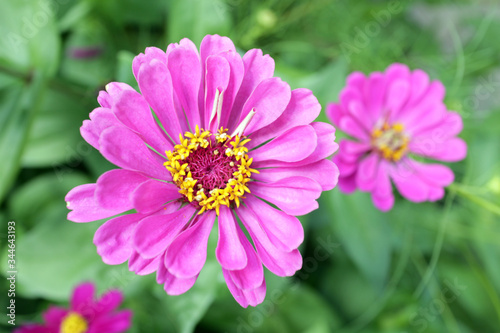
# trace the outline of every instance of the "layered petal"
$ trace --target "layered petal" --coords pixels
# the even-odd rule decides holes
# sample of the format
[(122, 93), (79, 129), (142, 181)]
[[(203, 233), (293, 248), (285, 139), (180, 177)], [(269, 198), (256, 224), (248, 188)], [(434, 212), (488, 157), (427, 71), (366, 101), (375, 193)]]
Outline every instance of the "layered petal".
[(167, 180), (171, 180), (170, 174), (161, 164), (153, 153), (136, 134), (125, 128), (117, 127), (110, 127), (103, 132), (99, 140), (100, 150), (104, 157), (114, 164), (124, 169), (138, 171), (142, 172), (149, 177)]
[(229, 290), (235, 299), (241, 306), (245, 308), (249, 306), (256, 306), (264, 301), (266, 291), (266, 285), (264, 279), (262, 283), (258, 288), (250, 290), (244, 290), (237, 287), (231, 278), (228, 270), (223, 269), (223, 275)]
[(143, 214), (149, 214), (163, 208), (167, 203), (181, 198), (178, 187), (171, 183), (151, 179), (140, 184), (131, 195), (133, 206), (137, 211)]
[(139, 252), (142, 257), (147, 258), (153, 258), (163, 253), (175, 238), (183, 229), (192, 217), (195, 212), (195, 210), (190, 204), (172, 213), (151, 215), (141, 220), (134, 231), (133, 240), (135, 249)]
[(122, 207), (114, 209), (108, 209), (102, 208), (96, 198), (95, 194), (97, 186), (96, 184), (84, 184), (74, 188), (66, 195), (65, 199), (68, 209), (72, 210), (68, 214), (67, 219), (76, 222), (89, 222), (113, 216), (123, 212)]
[(133, 252), (133, 248), (131, 239), (133, 234), (134, 228), (145, 215), (139, 214), (128, 214), (111, 219), (98, 228), (94, 236), (94, 243), (97, 248), (97, 252), (106, 264), (116, 265), (124, 262), (129, 259)]
[(216, 257), (222, 267), (228, 270), (240, 270), (247, 266), (247, 258), (245, 250), (238, 236), (238, 226), (231, 210), (225, 206), (221, 206), (220, 213), (218, 220), (219, 226), (219, 235), (216, 250)]
[(95, 287), (93, 283), (87, 282), (89, 283), (83, 283), (76, 287), (73, 292), (71, 297), (70, 304), (72, 311), (81, 311), (92, 306), (94, 301)]
[(252, 110), (255, 114), (243, 133), (248, 135), (274, 122), (283, 113), (291, 98), (291, 90), (288, 84), (280, 79), (273, 77), (262, 81), (253, 91), (244, 105), (240, 117), (239, 124), (243, 121)]
[(318, 208), (318, 204), (315, 200), (319, 198), (322, 190), (320, 185), (315, 181), (309, 178), (296, 176), (282, 179), (273, 183), (252, 183), (250, 187), (252, 194), (274, 204), (279, 208), (288, 214), (293, 215), (304, 215)]
[(169, 247), (166, 253), (164, 264), (170, 273), (181, 279), (187, 279), (197, 276), (200, 272), (206, 261), (208, 239), (215, 220), (215, 214), (213, 211), (202, 215), (194, 220), (192, 225), (177, 236)]
[(98, 178), (96, 185), (95, 198), (98, 203), (101, 207), (106, 209), (126, 211), (133, 208), (131, 197), (132, 192), (142, 183), (147, 181), (149, 178), (140, 173), (134, 171), (119, 169), (115, 169), (106, 172)]

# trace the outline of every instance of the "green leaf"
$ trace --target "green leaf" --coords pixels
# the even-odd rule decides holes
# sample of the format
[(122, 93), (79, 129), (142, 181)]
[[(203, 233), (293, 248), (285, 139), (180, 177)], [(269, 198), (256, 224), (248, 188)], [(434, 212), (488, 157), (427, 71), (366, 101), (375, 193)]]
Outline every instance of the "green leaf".
[(0, 12), (0, 35), (3, 37), (0, 40), (0, 59), (16, 67), (21, 68), (26, 71), (30, 70), (34, 67), (49, 76), (55, 74), (59, 62), (60, 48), (60, 39), (54, 19), (55, 15), (54, 8), (48, 1), (26, 0), (19, 1), (15, 0), (7, 0), (2, 2), (2, 9)]
[(382, 287), (385, 281), (390, 265), (391, 257), (392, 243), (385, 215), (375, 208), (371, 202), (369, 194), (358, 192), (348, 195), (341, 194), (338, 190), (329, 192), (330, 206), (331, 226), (336, 235), (341, 241), (347, 253), (356, 265), (367, 278), (378, 287)]
[(0, 203), (12, 184), (20, 168), (20, 161), (33, 119), (40, 102), (40, 97), (45, 87), (45, 81), (41, 74), (36, 73), (30, 86), (26, 90), (21, 83), (16, 84), (11, 87), (0, 92), (0, 160), (9, 162), (0, 164)]
[(211, 1), (199, 0), (176, 0), (171, 3), (168, 22), (168, 40), (171, 42), (177, 42), (183, 38), (188, 38), (198, 45), (206, 34), (212, 34), (227, 35), (230, 31), (230, 18), (227, 5), (224, 1), (218, 0)]
[(87, 119), (89, 110), (85, 107), (86, 103), (82, 103), (81, 99), (71, 97), (70, 95), (50, 90), (43, 97), (39, 111), (35, 119), (27, 141), (26, 148), (23, 154), (22, 161), (23, 166), (28, 167), (53, 167), (54, 171), (61, 173), (60, 167), (57, 167), (58, 164), (67, 164), (73, 167), (78, 166), (81, 159), (87, 155), (92, 148), (82, 139), (79, 129), (82, 124), (83, 119)]

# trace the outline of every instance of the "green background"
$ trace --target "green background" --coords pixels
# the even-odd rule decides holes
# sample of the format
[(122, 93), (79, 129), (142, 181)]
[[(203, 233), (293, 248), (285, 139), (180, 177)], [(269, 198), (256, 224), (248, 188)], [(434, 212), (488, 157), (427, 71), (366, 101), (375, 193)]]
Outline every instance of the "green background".
[[(132, 332), (395, 332), (500, 332), (500, 205), (500, 165), (499, 160), (500, 104), (500, 6), (497, 1), (341, 1), (311, 0), (307, 1), (183, 0), (169, 1), (119, 0), (2, 0), (0, 7), (0, 205), (1, 275), (7, 271), (7, 221), (16, 221), (16, 259), (17, 263), (16, 322), (41, 321), (41, 314), (51, 303), (66, 306), (72, 287), (85, 280), (95, 281), (100, 293), (110, 288), (123, 289), (126, 299), (122, 307), (134, 310)], [(251, 48), (260, 48), (276, 60), (276, 72), (294, 88), (311, 88), (323, 106), (336, 100), (348, 74), (353, 71), (382, 71), (394, 61), (425, 70), (434, 79), (440, 79), (447, 88), (446, 105), (464, 118), (463, 137), (470, 147), (466, 160), (451, 165), (457, 178), (441, 202), (416, 204), (397, 197), (393, 211), (381, 214), (373, 206), (367, 193), (344, 196), (336, 189), (322, 194), (319, 210), (301, 218), (307, 235), (302, 247), (305, 267), (292, 278), (280, 278), (266, 273), (268, 289), (265, 302), (255, 308), (243, 309), (235, 302), (224, 283), (214, 255), (216, 232), (210, 236), (208, 261), (193, 289), (181, 296), (168, 297), (152, 276), (140, 277), (128, 272), (127, 265), (106, 266), (97, 254), (91, 238), (102, 221), (79, 225), (66, 220), (65, 194), (74, 186), (94, 181), (113, 166), (79, 136), (79, 126), (97, 104), (96, 95), (110, 80), (135, 84), (131, 69), (132, 58), (149, 46), (165, 47), (187, 36), (198, 45), (205, 34), (229, 35), (241, 53)], [(84, 59), (71, 57), (75, 49), (100, 49), (98, 55)], [(7, 279), (0, 280), (1, 308), (7, 305)], [(3, 309), (0, 331), (10, 331)], [(323, 111), (319, 120), (327, 121)]]

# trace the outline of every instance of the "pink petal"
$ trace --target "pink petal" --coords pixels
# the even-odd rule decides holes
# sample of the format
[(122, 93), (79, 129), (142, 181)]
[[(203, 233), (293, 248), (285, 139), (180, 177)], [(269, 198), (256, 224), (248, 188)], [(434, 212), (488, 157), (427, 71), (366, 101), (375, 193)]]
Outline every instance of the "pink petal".
[(95, 312), (101, 314), (105, 314), (110, 313), (117, 309), (123, 301), (123, 295), (121, 291), (117, 290), (109, 290), (103, 294), (95, 304), (94, 307)]
[(338, 184), (339, 188), (342, 193), (349, 194), (353, 192), (357, 189), (356, 180), (356, 173), (353, 174), (345, 177), (340, 176), (339, 179)]
[(142, 95), (133, 90), (124, 90), (117, 99), (112, 109), (117, 119), (140, 136), (141, 138), (158, 152), (163, 153), (167, 150), (172, 150), (173, 146), (171, 142), (169, 142), (160, 130), (151, 112), (150, 107)]
[(131, 237), (136, 224), (145, 216), (141, 214), (127, 214), (109, 220), (99, 227), (95, 233), (93, 241), (97, 248), (97, 253), (101, 256), (104, 263), (112, 265), (120, 264), (126, 261), (131, 256), (133, 249), (131, 241)]
[(279, 208), (288, 214), (293, 215), (304, 215), (318, 208), (318, 204), (316, 200), (320, 195), (322, 190), (320, 185), (314, 180), (304, 177), (289, 177), (273, 183), (252, 183), (250, 189), (254, 195), (275, 204)]
[(391, 82), (391, 81), (388, 82), (386, 99), (385, 105), (386, 109), (390, 112), (391, 119), (398, 119), (398, 116), (404, 107), (408, 100), (410, 93), (410, 84), (407, 77), (403, 79), (398, 79)]
[(51, 330), (58, 330), (62, 321), (69, 311), (68, 309), (51, 305), (52, 306), (49, 306), (48, 310), (43, 313), (42, 316), (47, 326), (48, 332), (51, 332)]
[(373, 193), (379, 196), (383, 197), (392, 196), (392, 187), (389, 175), (389, 171), (391, 167), (391, 163), (383, 160), (379, 163), (376, 177), (375, 186), (373, 190)]
[(368, 79), (364, 85), (364, 93), (363, 93), (367, 111), (367, 115), (374, 121), (378, 120), (383, 116), (385, 99), (387, 87), (386, 86), (386, 79), (385, 75), (379, 72), (371, 73)]
[(195, 283), (197, 279), (198, 275), (188, 278), (179, 278), (172, 274), (167, 270), (163, 264), (161, 264), (157, 274), (158, 278), (157, 277), (158, 282), (163, 284), (165, 292), (169, 295), (180, 295), (188, 291)]
[(316, 119), (321, 110), (321, 106), (310, 90), (306, 89), (296, 89), (291, 92), (291, 98), (285, 110), (277, 120), (265, 127), (253, 133), (249, 142), (248, 147), (255, 147), (272, 138), (280, 135), (288, 130), (297, 126), (308, 125)]
[(189, 221), (195, 212), (195, 207), (188, 205), (175, 212), (167, 214), (152, 215), (141, 220), (137, 226), (134, 233), (133, 240), (135, 248), (143, 258), (153, 258), (163, 253), (173, 240), (185, 226)]
[(175, 49), (179, 47), (190, 49), (196, 53), (198, 54), (198, 50), (196, 46), (191, 40), (187, 38), (182, 38), (179, 43), (170, 43), (167, 47), (166, 54), (168, 59), (168, 55)]
[(106, 129), (112, 126), (122, 126), (120, 122), (116, 118), (110, 109), (100, 108), (95, 108), (90, 114), (90, 120), (84, 120), (80, 130), (82, 137), (91, 145), (95, 148), (99, 150), (99, 138), (102, 132)]
[(232, 270), (228, 271), (231, 278), (237, 288), (243, 290), (252, 290), (257, 288), (261, 285), (264, 280), (264, 273), (261, 261), (260, 260), (252, 246), (246, 237), (240, 229), (238, 229), (238, 235), (242, 245), (243, 245), (247, 258), (247, 263), (246, 267), (240, 270)]
[(444, 141), (434, 141), (430, 139), (423, 141), (410, 143), (410, 150), (415, 153), (423, 156), (446, 162), (454, 162), (459, 161), (465, 158), (467, 154), (467, 146), (464, 140), (460, 138), (455, 137)]
[(136, 134), (126, 128), (114, 127), (110, 127), (102, 133), (99, 141), (100, 151), (104, 157), (114, 164), (124, 169), (140, 171), (151, 177), (166, 180), (171, 180), (171, 176), (167, 169), (161, 165), (153, 155), (154, 154)]
[(356, 183), (358, 188), (363, 191), (371, 191), (376, 185), (376, 178), (379, 161), (379, 157), (376, 153), (372, 153), (360, 161), (356, 175)]
[(109, 210), (102, 208), (97, 201), (94, 194), (97, 186), (96, 184), (84, 184), (74, 188), (66, 195), (65, 200), (67, 203), (67, 207), (72, 211), (68, 213), (67, 219), (74, 222), (89, 222), (101, 219), (122, 213), (124, 211), (120, 209)]
[(71, 297), (70, 304), (72, 311), (81, 311), (87, 308), (92, 306), (94, 302), (95, 287), (93, 283), (87, 282), (79, 285), (74, 289)]
[(442, 141), (446, 138), (450, 138), (457, 135), (461, 132), (463, 128), (463, 124), (461, 116), (455, 112), (446, 112), (443, 120), (437, 123), (433, 127), (428, 127), (418, 130), (413, 133), (414, 140), (419, 141), (428, 139), (432, 139), (436, 141)]
[(418, 124), (420, 120), (427, 120), (421, 116), (438, 105), (442, 105), (445, 93), (445, 87), (441, 82), (437, 81), (433, 81), (428, 87), (425, 93), (423, 94), (421, 99), (412, 104), (405, 108), (405, 111), (400, 114), (394, 121), (398, 121), (404, 124), (410, 125), (413, 124)]
[(366, 129), (363, 128), (356, 119), (349, 115), (346, 115), (341, 118), (340, 118), (338, 126), (341, 130), (353, 137), (357, 138), (363, 141), (368, 141), (369, 139), (369, 134)]
[(372, 194), (372, 201), (376, 208), (383, 212), (386, 212), (392, 209), (395, 200), (393, 195), (392, 194), (388, 196), (384, 197), (380, 197), (375, 195), (376, 194)]
[(324, 192), (332, 189), (337, 185), (339, 174), (339, 168), (337, 168), (336, 164), (329, 160), (324, 159), (314, 163), (302, 166), (283, 167), (273, 168), (261, 169), (259, 174), (253, 174), (252, 178), (260, 181), (269, 182), (275, 182), (284, 178), (299, 176), (311, 178), (320, 184)]
[(392, 192), (392, 187), (389, 176), (389, 164), (383, 161), (381, 161), (378, 166), (375, 182), (375, 186), (372, 192), (372, 200), (375, 206), (380, 210), (385, 212), (390, 210), (393, 206), (395, 201), (394, 196)]
[(347, 86), (351, 86), (357, 90), (358, 92), (362, 92), (365, 84), (367, 80), (366, 76), (361, 72), (351, 72), (346, 79), (346, 84)]
[(106, 172), (99, 177), (97, 181), (97, 186), (95, 192), (95, 198), (100, 206), (106, 209), (114, 209), (124, 211), (126, 211), (133, 208), (132, 202), (130, 196), (133, 191), (142, 183), (148, 180), (149, 178), (137, 172), (128, 170), (119, 169), (115, 169)]
[(426, 164), (411, 160), (411, 166), (420, 177), (429, 183), (441, 187), (450, 185), (454, 180), (454, 175), (452, 170), (448, 167), (444, 165), (438, 164)]
[(338, 166), (339, 172), (342, 177), (346, 177), (351, 175), (355, 172), (357, 171), (358, 166), (358, 162), (357, 160), (353, 162), (349, 161), (344, 161), (344, 154), (340, 153), (333, 157), (333, 162)]
[(234, 101), (228, 122), (228, 128), (235, 128), (240, 117), (241, 112), (246, 101), (256, 87), (265, 79), (271, 78), (274, 73), (274, 60), (268, 55), (264, 55), (260, 49), (252, 49), (245, 53), (243, 57), (244, 71), (244, 76)]
[(135, 189), (131, 196), (132, 198), (133, 206), (139, 213), (148, 214), (152, 213), (162, 208), (167, 203), (181, 198), (178, 187), (174, 184), (161, 181), (153, 180), (151, 179), (143, 183)]
[(238, 237), (237, 228), (240, 228), (237, 225), (232, 212), (227, 206), (221, 206), (220, 213), (218, 220), (219, 224), (219, 236), (216, 251), (216, 257), (222, 267), (226, 269), (235, 270), (243, 269), (247, 264), (247, 259), (245, 251)]
[(339, 104), (331, 103), (330, 102), (327, 106), (326, 113), (329, 119), (335, 126), (340, 127), (340, 121), (343, 116), (345, 116), (345, 113), (342, 108)]
[(197, 218), (189, 228), (185, 230), (176, 237), (168, 248), (165, 257), (164, 264), (170, 273), (179, 278), (185, 279), (194, 277), (198, 275), (206, 262), (208, 239), (216, 217), (214, 212), (210, 211), (205, 213)]
[(373, 126), (373, 120), (368, 115), (366, 111), (363, 99), (362, 92), (358, 91), (354, 87), (346, 86), (341, 92), (339, 97), (342, 108), (346, 115), (354, 119), (361, 128), (366, 131), (370, 131)]
[(229, 290), (235, 299), (241, 306), (245, 308), (249, 306), (256, 306), (261, 303), (262, 303), (265, 297), (266, 292), (266, 288), (265, 279), (262, 283), (262, 285), (255, 289), (251, 290), (244, 290), (240, 289), (234, 284), (228, 271), (223, 268), (223, 275)]
[[(339, 153), (342, 154), (342, 159), (346, 161), (350, 161), (351, 162), (356, 160), (362, 155), (369, 151), (371, 148), (371, 144), (364, 142), (359, 142), (343, 139), (339, 142), (340, 149)], [(350, 158), (346, 155), (352, 155), (352, 158)]]
[(251, 156), (254, 162), (274, 160), (286, 162), (297, 162), (312, 154), (316, 148), (317, 142), (316, 132), (312, 126), (307, 125), (303, 126), (297, 126), (280, 135), (269, 143), (262, 146), (251, 152)]
[(102, 316), (93, 321), (91, 327), (87, 333), (97, 333), (101, 332), (112, 333), (121, 333), (126, 331), (130, 328), (131, 324), (132, 316), (132, 311), (128, 310), (124, 310), (119, 312), (106, 315), (107, 316)]
[(202, 78), (202, 69), (199, 56), (195, 51), (190, 48), (181, 46), (172, 50), (168, 57), (168, 66), (172, 79), (173, 86), (188, 120), (190, 127), (193, 128), (197, 125), (201, 125), (200, 118), (200, 111), (198, 107), (198, 95)]
[(420, 110), (420, 117), (406, 123), (405, 131), (411, 136), (414, 136), (414, 134), (443, 123), (447, 116), (447, 110), (446, 106), (442, 103), (437, 103), (433, 105), (426, 109)]
[(204, 64), (207, 58), (211, 55), (217, 55), (220, 53), (228, 51), (236, 51), (235, 47), (233, 43), (230, 38), (226, 37), (222, 37), (218, 35), (206, 35), (203, 39), (200, 45), (200, 50), (201, 62)]
[(212, 55), (206, 59), (205, 91), (205, 112), (204, 114), (205, 124), (204, 128), (213, 131), (219, 129), (220, 114), (215, 117), (213, 128), (211, 127), (212, 119), (211, 119), (213, 107), (217, 91), (224, 94), (223, 105), (228, 99), (231, 104), (230, 96), (226, 96), (226, 91), (229, 83), (231, 70), (228, 62), (224, 57)]
[(111, 108), (113, 103), (112, 100), (112, 99), (106, 91), (102, 90), (100, 91), (99, 91), (97, 99), (98, 103), (100, 104), (102, 108), (106, 108), (110, 109)]
[(243, 79), (245, 75), (245, 69), (243, 61), (240, 55), (235, 51), (231, 50), (218, 54), (226, 59), (230, 67), (230, 79), (226, 89), (224, 93), (224, 101), (222, 105), (221, 115), (221, 119), (219, 125), (228, 128), (228, 122), (231, 115), (233, 104), (237, 95), (239, 92)]
[(430, 82), (429, 77), (425, 72), (419, 69), (415, 69), (411, 74), (410, 83), (411, 81), (411, 86), (410, 97), (407, 105), (410, 106), (419, 101), (423, 96), (423, 95), (427, 90)]
[(166, 65), (167, 61), (167, 57), (166, 53), (162, 50), (158, 48), (154, 47), (146, 47), (144, 54), (142, 53), (137, 56), (133, 59), (132, 67), (133, 73), (137, 81), (139, 82), (140, 72), (141, 65), (150, 63), (154, 60), (164, 63)]
[[(335, 128), (328, 123), (314, 122), (310, 126), (316, 131), (317, 141), (316, 147), (313, 152), (301, 160), (293, 163), (269, 160), (255, 163), (254, 167), (260, 168), (262, 167), (279, 166), (283, 167), (307, 165), (326, 158), (334, 153), (338, 148), (338, 144), (334, 142), (335, 138)], [(300, 145), (307, 145), (303, 141)], [(265, 149), (266, 145), (261, 149)]]
[(403, 160), (401, 162), (394, 165), (390, 171), (390, 175), (396, 187), (402, 196), (413, 202), (422, 202), (427, 200), (428, 195), (430, 186), (423, 181), (416, 175), (415, 170), (411, 168), (408, 163)]
[(299, 220), (294, 216), (289, 215), (272, 207), (263, 201), (249, 195), (245, 203), (254, 212), (259, 212), (259, 216), (262, 216), (260, 225), (274, 245), (280, 250), (288, 252), (298, 248), (303, 241), (304, 237), (304, 233), (303, 228)]
[[(166, 64), (157, 60), (154, 60), (149, 63), (143, 64), (140, 69), (138, 81), (140, 89), (144, 97), (155, 113), (163, 127), (173, 141), (178, 142), (178, 138), (179, 134), (184, 132), (187, 128), (184, 121), (185, 117), (182, 110), (176, 110), (173, 93), (172, 79)], [(164, 151), (160, 151), (162, 154)]]
[(288, 252), (280, 250), (272, 243), (267, 234), (261, 226), (265, 224), (259, 219), (254, 211), (248, 207), (244, 206), (241, 206), (236, 210), (239, 217), (248, 231), (255, 245), (258, 254), (263, 263), (270, 271), (279, 276), (291, 276), (302, 267), (302, 258), (299, 251), (295, 250)]
[(291, 98), (291, 91), (289, 85), (281, 80), (280, 78), (270, 78), (262, 81), (254, 90), (244, 105), (242, 111), (239, 122), (243, 121), (248, 114), (253, 110), (256, 113), (246, 128), (243, 134), (248, 135), (272, 123), (283, 113)]
[(129, 270), (133, 272), (138, 275), (147, 275), (152, 273), (156, 271), (161, 263), (162, 266), (162, 257), (161, 255), (151, 258), (145, 258), (141, 256), (138, 252), (134, 251), (129, 259)]

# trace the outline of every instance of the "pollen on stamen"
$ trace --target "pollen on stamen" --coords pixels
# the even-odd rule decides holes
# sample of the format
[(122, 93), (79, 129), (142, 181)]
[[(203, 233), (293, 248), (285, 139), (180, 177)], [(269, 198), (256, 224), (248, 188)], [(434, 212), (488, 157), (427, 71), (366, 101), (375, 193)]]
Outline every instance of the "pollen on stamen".
[(396, 123), (391, 125), (386, 122), (380, 127), (376, 128), (372, 131), (372, 145), (384, 159), (395, 162), (399, 161), (404, 156), (405, 156), (408, 150), (409, 138), (404, 132), (404, 125), (400, 123)]
[(199, 214), (209, 210), (215, 210), (218, 215), (221, 204), (230, 207), (234, 205), (238, 207), (244, 194), (250, 192), (247, 185), (251, 178), (252, 173), (258, 173), (258, 171), (251, 168), (252, 158), (248, 158), (248, 149), (244, 145), (251, 140), (244, 137), (227, 135), (227, 129), (221, 128), (214, 135), (209, 131), (197, 127), (195, 133), (187, 132), (179, 137), (181, 144), (176, 145), (173, 151), (166, 151), (167, 160), (164, 164), (167, 170), (171, 172), (173, 179), (185, 201), (199, 208)]

